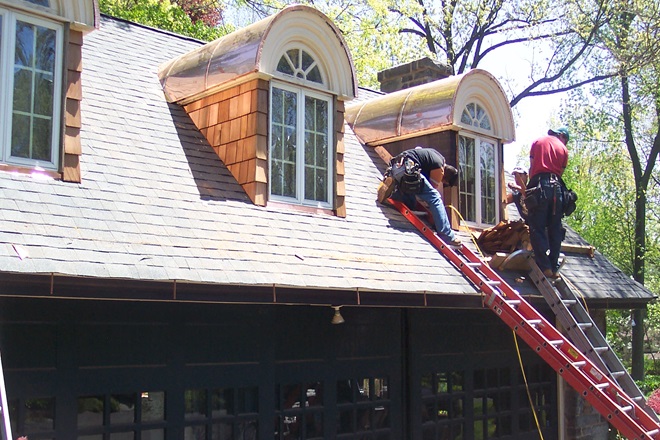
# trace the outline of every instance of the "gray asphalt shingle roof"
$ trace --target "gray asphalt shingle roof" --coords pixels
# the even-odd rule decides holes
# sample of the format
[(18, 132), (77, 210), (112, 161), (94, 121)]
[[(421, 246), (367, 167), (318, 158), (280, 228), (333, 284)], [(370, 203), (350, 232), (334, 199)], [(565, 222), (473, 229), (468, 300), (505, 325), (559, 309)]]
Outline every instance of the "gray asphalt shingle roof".
[[(242, 286), (271, 285), (317, 289), (359, 289), (367, 291), (420, 292), (443, 294), (476, 294), (476, 289), (395, 210), (376, 203), (376, 189), (385, 165), (371, 148), (362, 146), (347, 126), (345, 140), (346, 218), (302, 212), (280, 204), (264, 207), (254, 206), (181, 107), (166, 102), (156, 73), (159, 65), (202, 44), (196, 41), (103, 16), (99, 29), (85, 36), (83, 48), (81, 158), (82, 183), (77, 184), (13, 173), (0, 173), (0, 267), (2, 272), (148, 281), (173, 280), (185, 283), (207, 283)], [(574, 273), (590, 278), (603, 267), (583, 266)], [(627, 286), (627, 294), (648, 296), (644, 290), (636, 291)], [(601, 290), (608, 296), (613, 283)]]

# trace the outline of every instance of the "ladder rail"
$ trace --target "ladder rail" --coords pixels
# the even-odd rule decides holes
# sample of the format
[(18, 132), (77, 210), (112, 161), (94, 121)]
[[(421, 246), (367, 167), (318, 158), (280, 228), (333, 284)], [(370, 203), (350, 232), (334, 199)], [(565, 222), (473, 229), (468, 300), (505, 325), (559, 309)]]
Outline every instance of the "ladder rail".
[[(642, 409), (621, 389), (617, 383), (601, 370), (535, 309), (525, 299), (464, 244), (456, 251), (444, 243), (435, 233), (401, 202), (389, 199), (390, 203), (406, 217), (428, 240), (435, 247), (469, 279), (484, 295), (484, 305), (488, 307), (549, 364), (566, 382), (580, 393), (591, 405), (624, 435), (630, 439), (660, 439), (660, 426), (647, 412)], [(562, 343), (556, 343), (560, 339)]]
[(660, 421), (654, 410), (648, 406), (645, 397), (607, 341), (571, 288), (567, 285), (563, 279), (558, 279), (553, 285), (545, 277), (532, 258), (528, 257), (531, 270), (530, 275), (573, 342), (587, 357), (603, 371), (607, 373), (630, 397), (656, 421)]
[(1, 357), (0, 353), (0, 405), (1, 405), (0, 409), (2, 417), (2, 425), (1, 430), (2, 436), (2, 440), (13, 440), (11, 429), (7, 399), (6, 388), (4, 376), (4, 371)]

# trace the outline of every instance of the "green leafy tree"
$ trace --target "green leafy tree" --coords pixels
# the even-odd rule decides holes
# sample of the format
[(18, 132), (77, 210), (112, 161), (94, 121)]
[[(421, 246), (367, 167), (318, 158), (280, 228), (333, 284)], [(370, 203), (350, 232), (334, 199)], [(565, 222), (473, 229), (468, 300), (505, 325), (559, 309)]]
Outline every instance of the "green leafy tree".
[(198, 7), (203, 1), (188, 0), (184, 3), (188, 9), (166, 0), (99, 0), (100, 11), (105, 14), (195, 38), (206, 41), (211, 41), (224, 35), (234, 29), (223, 26), (218, 26), (220, 19), (219, 5), (214, 0), (204, 3), (206, 9), (204, 14), (202, 8)]
[[(590, 143), (592, 149), (599, 144), (604, 153), (612, 158), (621, 157), (620, 150), (625, 152), (626, 162), (613, 160), (613, 164), (627, 173), (627, 186), (614, 189), (605, 182), (600, 183), (602, 191), (609, 191), (620, 200), (626, 199), (626, 211), (616, 211), (614, 219), (603, 212), (597, 220), (611, 227), (609, 231), (592, 228), (596, 235), (600, 233), (613, 242), (625, 243), (625, 248), (608, 249), (606, 254), (638, 282), (645, 284), (647, 272), (651, 287), (657, 286), (657, 265), (647, 257), (657, 254), (658, 224), (654, 211), (646, 211), (650, 200), (657, 200), (657, 179), (653, 179), (660, 146), (660, 50), (657, 45), (660, 17), (658, 4), (644, 0), (625, 0), (611, 3), (612, 18), (599, 32), (597, 41), (608, 55), (604, 63), (616, 67), (617, 76), (593, 86), (568, 107), (567, 115), (571, 115), (578, 135), (584, 143)], [(644, 378), (644, 310), (636, 309), (633, 313), (633, 322), (631, 342), (633, 378), (640, 379)], [(626, 233), (611, 233), (620, 224), (625, 226)]]

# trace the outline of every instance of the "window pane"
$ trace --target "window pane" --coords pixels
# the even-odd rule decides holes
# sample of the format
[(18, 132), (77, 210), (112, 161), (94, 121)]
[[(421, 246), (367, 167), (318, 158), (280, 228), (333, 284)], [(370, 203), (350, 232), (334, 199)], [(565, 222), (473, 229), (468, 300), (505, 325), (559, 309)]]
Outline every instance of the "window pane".
[(461, 116), (461, 122), (467, 124), (471, 125), (472, 124), (472, 120), (469, 114), (466, 109), (464, 109)]
[(487, 224), (494, 224), (496, 219), (496, 198), (495, 159), (495, 148), (493, 144), (488, 142), (481, 142), (480, 155), (481, 195), (481, 222)]
[(284, 173), (283, 178), (283, 191), (282, 195), (290, 197), (296, 197), (296, 165), (291, 163), (285, 163), (283, 169)]
[(488, 130), (491, 130), (491, 126), (490, 121), (488, 116), (487, 115), (481, 120), (480, 124), (480, 128)]
[(50, 145), (52, 137), (51, 128), (51, 120), (37, 117), (33, 118), (32, 155), (33, 159), (45, 161), (50, 161), (51, 157), (51, 150)]
[(54, 94), (53, 74), (39, 73), (35, 75), (35, 92), (34, 113), (43, 116), (52, 116), (53, 112), (53, 92)]
[(270, 149), (271, 167), (270, 174), (271, 194), (292, 197), (296, 197), (296, 182), (297, 176), (296, 172), (297, 152), (297, 97), (296, 93), (273, 87), (272, 91), (271, 132), (271, 144)]
[(258, 390), (255, 386), (251, 388), (240, 388), (238, 391), (237, 401), (236, 404), (237, 408), (237, 412), (242, 414), (247, 413), (258, 413)]
[(232, 423), (228, 422), (221, 422), (223, 423), (213, 424), (212, 429), (212, 434), (211, 438), (214, 440), (232, 440), (234, 439)]
[(37, 5), (48, 7), (50, 7), (50, 3), (49, 0), (26, 0), (30, 3)]
[(110, 424), (127, 424), (135, 422), (136, 395), (131, 393), (132, 394), (115, 394), (110, 397)]
[(157, 421), (164, 420), (165, 408), (165, 392), (143, 392), (141, 399), (141, 410), (142, 412), (141, 421)]
[[(201, 439), (204, 440), (207, 438), (206, 433), (206, 425), (197, 425), (195, 426), (186, 426), (184, 429), (184, 440), (197, 440)], [(217, 437), (212, 437), (215, 438)]]
[[(151, 430), (143, 431), (141, 433), (141, 440), (164, 440), (165, 436), (165, 432), (164, 429), (155, 429)], [(114, 439), (111, 435), (111, 439), (114, 440)]]
[(25, 401), (25, 423), (24, 430), (27, 432), (41, 432), (54, 430), (55, 410), (55, 398), (39, 398), (35, 399), (30, 399)]
[(31, 118), (28, 116), (22, 115), (15, 113), (12, 122), (12, 134), (11, 155), (15, 157), (28, 158), (30, 157), (30, 122)]
[(310, 97), (305, 97), (305, 199), (326, 202), (328, 198), (327, 193), (329, 176), (328, 175), (328, 102), (323, 100)]
[(15, 66), (33, 67), (34, 43), (34, 35), (36, 31), (36, 26), (17, 20), (16, 25), (15, 61)]
[(282, 73), (290, 75), (293, 75), (294, 71), (294, 70), (286, 56), (282, 56), (279, 61), (276, 70)]
[(185, 406), (185, 420), (197, 420), (206, 418), (207, 412), (207, 395), (206, 390), (186, 390), (184, 394)]
[(14, 68), (13, 110), (17, 112), (29, 113), (31, 111), (32, 93), (32, 74), (30, 70), (18, 68)]
[(219, 415), (234, 415), (236, 414), (235, 410), (233, 389), (215, 389), (212, 393), (212, 416), (215, 417)]
[(475, 211), (476, 209), (475, 191), (476, 185), (476, 173), (474, 160), (475, 148), (475, 143), (474, 139), (461, 136), (459, 138), (459, 174), (461, 178), (459, 181), (459, 211), (466, 221), (476, 221)]
[(104, 400), (103, 396), (90, 396), (88, 397), (82, 397), (78, 398), (78, 412), (77, 425), (78, 427), (97, 426), (103, 426)]
[(55, 60), (56, 34), (55, 30), (39, 26), (36, 27), (37, 36), (36, 41), (36, 59), (35, 61), (37, 70), (53, 73), (54, 72)]
[(291, 49), (286, 52), (286, 54), (289, 58), (294, 68), (294, 70), (298, 68), (300, 68), (299, 51), (298, 49)]
[(320, 70), (318, 66), (314, 66), (307, 74), (307, 75), (306, 79), (309, 81), (319, 83), (323, 83), (321, 75)]
[(310, 67), (315, 61), (314, 60), (306, 51), (302, 51), (302, 55), (301, 66), (302, 70), (307, 71)]

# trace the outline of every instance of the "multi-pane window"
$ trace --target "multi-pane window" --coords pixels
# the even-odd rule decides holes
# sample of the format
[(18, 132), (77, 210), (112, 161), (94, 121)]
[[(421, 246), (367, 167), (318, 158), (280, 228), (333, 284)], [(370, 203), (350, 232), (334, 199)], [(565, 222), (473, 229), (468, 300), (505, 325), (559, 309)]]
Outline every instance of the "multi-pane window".
[(185, 421), (184, 440), (255, 440), (258, 435), (258, 387), (246, 387), (244, 388), (227, 388), (193, 389), (185, 390)]
[(484, 130), (490, 131), (492, 130), (489, 116), (483, 107), (476, 103), (469, 103), (465, 108), (462, 113), (461, 118), (461, 122), (475, 127), (478, 127)]
[(329, 97), (304, 89), (277, 84), (271, 87), (270, 172), (270, 193), (273, 199), (292, 201), (302, 204), (323, 207), (331, 207), (333, 181), (332, 177), (331, 102)]
[(332, 207), (333, 185), (333, 174), (332, 101), (329, 95), (312, 90), (324, 84), (322, 73), (313, 56), (302, 48), (293, 48), (286, 51), (281, 57), (276, 70), (285, 81), (292, 77), (310, 87), (274, 82), (271, 87), (270, 128), (270, 195), (272, 199), (281, 200), (312, 206), (326, 208)]
[(324, 438), (324, 415), (323, 384), (319, 382), (311, 382), (309, 383), (296, 383), (277, 386), (275, 390), (276, 402), (276, 408), (274, 424), (275, 430), (274, 439), (293, 439), (308, 440), (315, 439), (320, 440)]
[(21, 436), (28, 434), (30, 438), (35, 438), (48, 440), (55, 439), (55, 397), (42, 397), (40, 398), (30, 398), (18, 400), (12, 400), (8, 401), (9, 411), (12, 433), (14, 437)]
[(77, 440), (131, 440), (138, 439), (165, 440), (165, 414), (166, 406), (165, 392), (161, 391), (149, 392), (84, 396), (78, 398)]
[(556, 398), (553, 386), (554, 372), (544, 363), (525, 368), (526, 375), (524, 379), (520, 371), (509, 368), (477, 368), (471, 371), (440, 372), (424, 375), (421, 380), (422, 415), (421, 420), (424, 439), (455, 439), (472, 438), (476, 440), (483, 440), (493, 438), (516, 438), (527, 433), (536, 433), (540, 429), (546, 436), (551, 428), (550, 423), (552, 416), (552, 403)]
[(390, 421), (390, 406), (391, 402), (388, 390), (388, 379), (384, 377), (378, 378), (369, 378), (340, 380), (337, 384), (337, 407), (339, 416), (337, 422), (337, 439), (361, 439), (366, 438), (380, 440), (393, 439)]
[[(481, 225), (492, 225), (498, 221), (499, 215), (497, 208), (499, 198), (496, 174), (497, 156), (497, 142), (489, 137), (481, 135), (461, 133), (459, 140), (458, 156), (459, 162), (459, 211), (465, 220)], [(492, 131), (490, 119), (484, 109), (476, 103), (466, 105), (461, 117), (461, 122), (477, 128), (481, 131)]]
[(0, 161), (14, 165), (57, 169), (59, 152), (62, 74), (62, 26), (53, 22), (0, 8), (0, 145)]
[(278, 72), (316, 83), (321, 84), (323, 83), (321, 72), (314, 58), (305, 50), (294, 48), (286, 51), (279, 60), (277, 67)]

